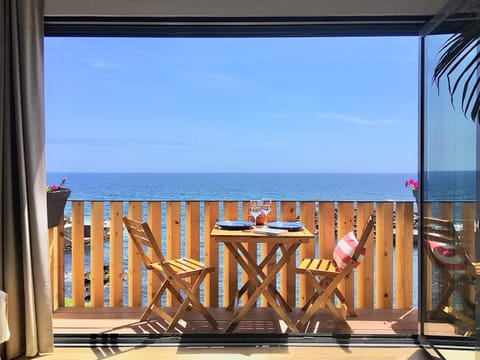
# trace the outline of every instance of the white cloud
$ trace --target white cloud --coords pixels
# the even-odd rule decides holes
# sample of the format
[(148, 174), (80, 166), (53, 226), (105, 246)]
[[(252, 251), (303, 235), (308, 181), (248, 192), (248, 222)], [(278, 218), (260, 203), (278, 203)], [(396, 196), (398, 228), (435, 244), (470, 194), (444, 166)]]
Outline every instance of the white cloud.
[(117, 64), (109, 62), (104, 60), (98, 59), (86, 59), (87, 63), (93, 67), (104, 69), (120, 68), (118, 67), (121, 67)]
[(329, 114), (321, 114), (316, 117), (319, 119), (324, 119), (329, 120), (346, 123), (362, 125), (379, 126), (386, 126), (401, 125), (402, 123), (398, 121), (386, 120), (379, 120), (365, 119), (358, 117), (345, 114), (337, 114), (333, 113)]

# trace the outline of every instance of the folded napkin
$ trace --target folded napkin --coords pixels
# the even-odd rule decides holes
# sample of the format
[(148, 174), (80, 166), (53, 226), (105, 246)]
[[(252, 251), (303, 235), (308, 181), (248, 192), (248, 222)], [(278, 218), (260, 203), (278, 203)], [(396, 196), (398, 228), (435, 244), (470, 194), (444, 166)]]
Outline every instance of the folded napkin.
[(268, 235), (279, 235), (288, 232), (288, 230), (284, 229), (277, 229), (265, 227), (261, 227), (263, 228), (254, 228), (253, 231), (254, 233)]
[(0, 290), (0, 343), (7, 341), (10, 337), (10, 332), (8, 327), (7, 310), (7, 301), (8, 297), (6, 293)]

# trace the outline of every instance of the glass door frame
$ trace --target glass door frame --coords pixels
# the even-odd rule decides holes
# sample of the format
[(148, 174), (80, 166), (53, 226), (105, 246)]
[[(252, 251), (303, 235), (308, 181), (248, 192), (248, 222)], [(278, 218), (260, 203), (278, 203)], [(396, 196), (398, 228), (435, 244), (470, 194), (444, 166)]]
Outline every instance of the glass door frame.
[[(453, 22), (448, 23), (448, 18), (457, 12), (459, 7), (469, 2), (468, 0), (461, 2), (457, 0), (450, 0), (444, 7), (422, 30), (419, 34), (419, 125), (418, 129), (419, 139), (419, 147), (418, 170), (420, 187), (418, 208), (419, 214), (419, 277), (418, 281), (419, 287), (418, 291), (419, 297), (419, 342), (435, 356), (443, 356), (439, 350), (442, 345), (449, 344), (461, 346), (465, 345), (469, 347), (473, 345), (477, 352), (480, 348), (480, 331), (476, 331), (474, 337), (452, 336), (454, 337), (433, 336), (426, 333), (425, 324), (427, 320), (427, 299), (428, 295), (426, 287), (426, 265), (425, 260), (426, 256), (424, 242), (423, 226), (425, 221), (425, 216), (423, 212), (425, 200), (424, 190), (426, 185), (425, 173), (426, 169), (426, 148), (427, 144), (426, 119), (427, 86), (432, 85), (426, 81), (426, 73), (428, 64), (426, 60), (426, 40), (427, 36), (453, 33), (451, 29), (458, 25), (453, 15)], [(476, 141), (476, 179), (475, 212), (475, 259), (480, 259), (480, 203), (478, 197), (480, 193), (480, 124), (475, 124)], [(480, 289), (478, 275), (474, 286), (475, 295), (475, 310), (474, 329), (480, 329), (480, 306), (476, 306), (480, 303)], [(464, 121), (471, 121), (469, 118)]]

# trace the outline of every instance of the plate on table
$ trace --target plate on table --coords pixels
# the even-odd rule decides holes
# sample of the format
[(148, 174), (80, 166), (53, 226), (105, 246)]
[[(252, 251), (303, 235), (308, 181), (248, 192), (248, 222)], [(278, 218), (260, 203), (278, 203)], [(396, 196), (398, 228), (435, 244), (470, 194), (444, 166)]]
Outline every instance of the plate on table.
[(242, 230), (247, 229), (253, 226), (254, 224), (253, 222), (245, 221), (220, 221), (215, 224), (221, 229), (226, 230)]
[(301, 231), (304, 226), (304, 224), (299, 222), (270, 222), (266, 224), (266, 225), (271, 228), (278, 229), (285, 229), (289, 231)]

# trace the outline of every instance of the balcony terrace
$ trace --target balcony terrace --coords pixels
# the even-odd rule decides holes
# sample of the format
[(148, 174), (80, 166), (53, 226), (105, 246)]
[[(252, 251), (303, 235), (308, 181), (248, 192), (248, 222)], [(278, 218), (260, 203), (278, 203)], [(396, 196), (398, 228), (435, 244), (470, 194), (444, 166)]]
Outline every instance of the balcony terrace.
[[(49, 240), (54, 326), (54, 334), (164, 334), (165, 321), (154, 317), (142, 323), (138, 321), (143, 308), (152, 297), (153, 289), (159, 284), (145, 270), (123, 227), (122, 215), (148, 222), (167, 257), (174, 258), (185, 256), (196, 258), (218, 270), (207, 277), (201, 290), (201, 298), (219, 324), (219, 330), (212, 330), (201, 315), (189, 310), (179, 331), (188, 334), (209, 333), (222, 334), (233, 312), (225, 310), (239, 285), (246, 277), (232, 257), (226, 253), (224, 247), (211, 239), (210, 233), (218, 219), (248, 219), (248, 201), (86, 201), (74, 200), (69, 203), (71, 212), (70, 246), (65, 248), (65, 224), (49, 230)], [(300, 245), (296, 260), (306, 257), (331, 257), (337, 236), (348, 232), (371, 213), (375, 214), (374, 242), (367, 242), (367, 256), (351, 278), (343, 284), (344, 294), (355, 306), (358, 318), (347, 318), (354, 334), (418, 334), (418, 317), (416, 291), (417, 268), (414, 203), (407, 201), (343, 201), (339, 202), (289, 201), (275, 201), (268, 221), (300, 221), (315, 235), (315, 242)], [(300, 317), (300, 308), (313, 290), (304, 279), (295, 274), (295, 265), (292, 261), (277, 278), (276, 287), (294, 310), (290, 315), (294, 320)], [(236, 329), (235, 333), (281, 334), (287, 330), (284, 323), (278, 319), (263, 297)], [(326, 334), (343, 333), (344, 329), (326, 309), (321, 309), (312, 319), (305, 332), (311, 334)], [(426, 212), (444, 214), (452, 212), (459, 207), (451, 202), (425, 204)], [(449, 324), (437, 323), (439, 334), (454, 333), (454, 328)], [(258, 257), (267, 250), (263, 245), (248, 248), (253, 257)], [(463, 215), (472, 213), (473, 203), (458, 204)], [(169, 295), (162, 300), (165, 308), (171, 310), (175, 304)], [(84, 241), (87, 218), (90, 226), (89, 242)], [(109, 224), (109, 231), (104, 231), (105, 222)], [(87, 272), (89, 280), (88, 289), (85, 280)], [(426, 299), (431, 308), (432, 299)]]

